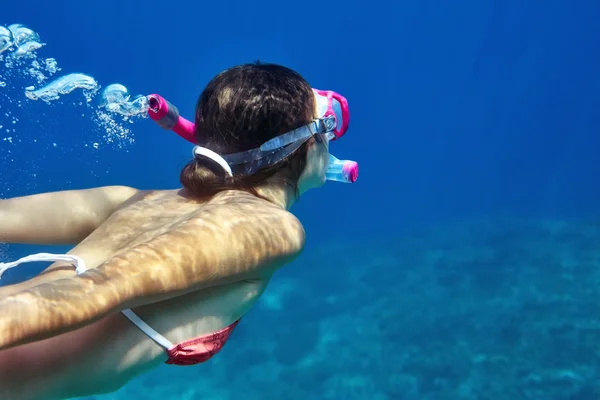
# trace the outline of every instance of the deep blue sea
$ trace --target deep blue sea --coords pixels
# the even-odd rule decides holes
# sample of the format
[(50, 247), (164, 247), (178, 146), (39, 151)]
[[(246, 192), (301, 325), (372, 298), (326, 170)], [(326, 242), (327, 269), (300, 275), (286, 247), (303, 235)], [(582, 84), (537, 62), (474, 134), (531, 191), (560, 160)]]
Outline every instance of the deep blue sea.
[[(165, 365), (136, 379), (114, 394), (92, 397), (97, 400), (153, 399), (168, 400), (197, 399), (536, 400), (596, 400), (600, 398), (600, 20), (600, 1), (529, 0), (277, 1), (58, 1), (3, 3), (0, 25), (23, 24), (37, 33), (43, 46), (16, 59), (12, 50), (3, 53), (0, 65), (0, 198), (105, 185), (127, 185), (142, 189), (169, 189), (179, 187), (179, 171), (191, 158), (191, 144), (142, 117), (124, 118), (101, 107), (102, 90), (114, 82), (126, 86), (132, 97), (158, 92), (178, 107), (182, 115), (193, 120), (195, 102), (210, 78), (228, 67), (257, 60), (287, 65), (302, 74), (314, 88), (336, 90), (349, 100), (352, 124), (346, 137), (330, 145), (331, 154), (360, 162), (360, 179), (352, 185), (331, 182), (306, 194), (292, 210), (305, 225), (308, 241), (304, 255), (277, 273), (262, 300), (239, 325), (222, 352), (205, 364), (184, 368)], [(37, 89), (72, 72), (88, 75), (98, 83), (97, 92), (77, 89), (48, 102), (27, 98), (26, 87)], [(67, 247), (0, 245), (0, 261), (8, 261), (37, 251), (67, 251)], [(7, 285), (31, 277), (47, 265), (35, 264), (8, 271), (0, 282)]]

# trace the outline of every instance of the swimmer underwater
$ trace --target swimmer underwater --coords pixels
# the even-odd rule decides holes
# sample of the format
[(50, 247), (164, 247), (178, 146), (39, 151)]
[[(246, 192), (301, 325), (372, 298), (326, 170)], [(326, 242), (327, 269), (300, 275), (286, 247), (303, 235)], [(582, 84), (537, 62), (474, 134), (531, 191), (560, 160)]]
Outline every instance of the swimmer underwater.
[(110, 393), (159, 364), (190, 365), (204, 362), (220, 351), (239, 321), (262, 295), (275, 271), (295, 259), (305, 246), (305, 233), (301, 222), (287, 210), (309, 189), (321, 187), (327, 179), (342, 180), (342, 163), (329, 154), (329, 142), (343, 136), (349, 124), (347, 101), (336, 92), (315, 90), (296, 72), (280, 65), (258, 63), (235, 66), (213, 77), (198, 99), (193, 125), (194, 157), (180, 172), (181, 189), (143, 191), (128, 187), (115, 186), (37, 194), (0, 201), (0, 241), (10, 243), (75, 245), (66, 255), (37, 254), (11, 263), (0, 263), (0, 273), (27, 261), (57, 261), (37, 276), (17, 284), (0, 287), (0, 400), (60, 399)]

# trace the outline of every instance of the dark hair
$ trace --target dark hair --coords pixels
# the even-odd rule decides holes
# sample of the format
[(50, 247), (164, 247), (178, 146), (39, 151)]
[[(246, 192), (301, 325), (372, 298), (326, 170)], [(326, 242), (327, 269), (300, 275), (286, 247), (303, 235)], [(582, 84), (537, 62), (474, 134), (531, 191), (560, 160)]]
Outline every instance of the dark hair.
[[(210, 81), (200, 96), (196, 107), (195, 124), (195, 136), (199, 145), (210, 149), (221, 155), (236, 153), (260, 147), (265, 142), (277, 136), (307, 124), (314, 118), (315, 101), (311, 87), (299, 74), (288, 68), (279, 65), (256, 62), (233, 67), (219, 74)], [(297, 193), (297, 183), (306, 165), (307, 149), (313, 138), (281, 161), (258, 171), (251, 175), (234, 174), (233, 179), (212, 159), (197, 156), (182, 169), (180, 176), (181, 184), (195, 196), (211, 196), (223, 190), (238, 189), (256, 193), (252, 188), (281, 171), (281, 179)]]

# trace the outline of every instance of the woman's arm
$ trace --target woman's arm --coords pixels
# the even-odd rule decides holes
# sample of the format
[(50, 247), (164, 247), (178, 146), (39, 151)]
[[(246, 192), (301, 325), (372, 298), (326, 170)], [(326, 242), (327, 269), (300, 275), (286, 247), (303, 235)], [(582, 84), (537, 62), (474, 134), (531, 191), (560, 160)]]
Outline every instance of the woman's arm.
[(114, 257), (97, 267), (75, 277), (42, 284), (0, 300), (0, 350), (67, 332), (92, 323), (111, 313), (171, 298), (208, 287), (265, 276), (295, 258), (303, 248), (305, 239), (303, 227), (294, 216), (283, 210), (263, 212), (255, 209), (253, 214), (250, 210), (236, 211), (235, 217), (227, 219), (207, 219), (199, 217), (177, 225), (169, 231)]
[(0, 242), (35, 244), (72, 244), (81, 241), (101, 224), (123, 203), (137, 193), (138, 189), (122, 186), (108, 186), (90, 189), (52, 192), (8, 199), (0, 201)]

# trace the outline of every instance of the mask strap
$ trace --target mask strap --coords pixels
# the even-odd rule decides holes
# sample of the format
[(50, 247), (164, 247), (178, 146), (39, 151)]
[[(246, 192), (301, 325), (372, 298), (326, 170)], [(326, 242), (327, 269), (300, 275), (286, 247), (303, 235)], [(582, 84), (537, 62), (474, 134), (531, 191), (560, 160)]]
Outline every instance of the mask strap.
[(199, 156), (203, 156), (208, 158), (214, 161), (220, 165), (230, 177), (233, 177), (232, 171), (230, 166), (224, 158), (215, 152), (207, 148), (199, 146), (194, 146), (193, 151), (194, 157)]

